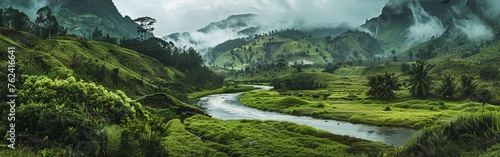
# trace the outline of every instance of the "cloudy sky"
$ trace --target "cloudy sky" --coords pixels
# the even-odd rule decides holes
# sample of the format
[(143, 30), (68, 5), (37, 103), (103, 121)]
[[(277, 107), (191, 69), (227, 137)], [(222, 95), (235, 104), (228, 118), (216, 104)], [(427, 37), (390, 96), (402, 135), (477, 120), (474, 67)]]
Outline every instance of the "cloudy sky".
[(335, 24), (346, 23), (351, 26), (356, 26), (365, 22), (365, 20), (379, 15), (383, 7), (388, 0), (113, 0), (113, 1), (122, 15), (128, 15), (132, 18), (136, 18), (142, 16), (149, 16), (157, 19), (154, 34), (157, 36), (163, 36), (175, 32), (188, 32), (196, 30), (205, 26), (211, 22), (222, 20), (233, 14), (253, 13), (274, 16), (282, 16), (305, 19), (313, 24)]

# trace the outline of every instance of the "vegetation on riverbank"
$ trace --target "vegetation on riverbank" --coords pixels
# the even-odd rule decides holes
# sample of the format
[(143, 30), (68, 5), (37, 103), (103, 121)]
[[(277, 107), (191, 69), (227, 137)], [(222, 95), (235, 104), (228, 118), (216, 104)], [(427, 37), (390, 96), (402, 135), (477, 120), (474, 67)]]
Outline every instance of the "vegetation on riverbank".
[[(465, 100), (461, 101), (444, 101), (437, 99), (416, 99), (396, 100), (387, 102), (376, 100), (358, 98), (353, 95), (330, 94), (326, 99), (318, 93), (323, 93), (317, 90), (283, 93), (281, 94), (277, 91), (264, 91), (260, 90), (244, 93), (239, 100), (245, 105), (263, 110), (305, 116), (311, 116), (317, 118), (330, 119), (348, 121), (356, 123), (363, 123), (379, 125), (399, 126), (413, 128), (421, 128), (447, 122), (458, 114), (465, 113), (472, 113), (481, 112), (482, 107), (481, 103), (474, 102)], [(485, 112), (496, 112), (500, 111), (500, 107), (492, 105), (485, 105)]]
[(500, 115), (498, 113), (474, 114), (463, 114), (452, 121), (445, 124), (434, 126), (429, 128), (423, 129), (421, 133), (413, 137), (402, 150), (399, 154), (399, 156), (461, 156), (484, 156), (482, 157), (497, 156), (500, 152), (500, 148), (498, 143), (500, 143)]
[[(367, 154), (374, 154), (378, 155), (394, 151), (393, 147), (377, 142), (372, 142), (349, 137), (336, 135), (323, 131), (318, 130), (308, 126), (287, 122), (252, 120), (237, 120), (223, 121), (199, 115), (186, 119), (184, 122), (186, 129), (198, 136), (210, 147), (214, 150), (206, 152), (213, 155), (216, 154), (232, 156), (265, 156), (271, 154), (274, 156), (363, 156)], [(219, 153), (212, 152), (216, 149)]]
[(188, 99), (194, 99), (209, 95), (215, 94), (228, 93), (235, 93), (249, 91), (256, 89), (252, 86), (238, 85), (236, 86), (226, 86), (219, 88), (211, 90), (206, 90), (195, 92), (188, 94)]

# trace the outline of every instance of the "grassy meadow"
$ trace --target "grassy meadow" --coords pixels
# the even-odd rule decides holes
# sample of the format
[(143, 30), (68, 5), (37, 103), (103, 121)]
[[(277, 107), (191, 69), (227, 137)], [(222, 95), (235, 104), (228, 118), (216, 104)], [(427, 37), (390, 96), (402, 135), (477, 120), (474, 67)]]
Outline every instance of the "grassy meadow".
[[(312, 90), (287, 90), (253, 91), (245, 93), (241, 96), (242, 103), (248, 106), (264, 110), (296, 115), (303, 115), (326, 119), (342, 120), (357, 123), (364, 123), (378, 125), (399, 126), (418, 129), (431, 126), (445, 123), (455, 118), (460, 114), (474, 113), (478, 113), (482, 112), (482, 104), (468, 99), (446, 99), (436, 95), (425, 98), (416, 98), (411, 96), (408, 88), (403, 86), (394, 91), (397, 98), (386, 101), (371, 99), (365, 94), (369, 89), (367, 76), (369, 76), (387, 71), (393, 73), (403, 85), (407, 83), (410, 77), (401, 73), (401, 65), (405, 62), (387, 62), (387, 63), (370, 67), (362, 66), (343, 66), (336, 70), (333, 74), (320, 72), (318, 68), (313, 67), (305, 68), (302, 73), (312, 76), (317, 80), (321, 82), (328, 83), (328, 87)], [(280, 68), (276, 66), (270, 66), (262, 69), (254, 74), (255, 76), (246, 75), (234, 79), (244, 82), (244, 80), (263, 77), (269, 80), (284, 78), (294, 79), (298, 74), (293, 72), (294, 68), (288, 67)], [(441, 80), (440, 65), (430, 73), (433, 80), (432, 88), (437, 89)], [(477, 80), (478, 88), (494, 89), (495, 87), (491, 85), (492, 81)], [(500, 111), (500, 106), (490, 104), (486, 104), (484, 108), (484, 112), (496, 112)], [(276, 77), (264, 77), (274, 73)], [(489, 90), (493, 92), (492, 96), (499, 93), (494, 90)], [(493, 96), (493, 99), (498, 99), (498, 96)]]

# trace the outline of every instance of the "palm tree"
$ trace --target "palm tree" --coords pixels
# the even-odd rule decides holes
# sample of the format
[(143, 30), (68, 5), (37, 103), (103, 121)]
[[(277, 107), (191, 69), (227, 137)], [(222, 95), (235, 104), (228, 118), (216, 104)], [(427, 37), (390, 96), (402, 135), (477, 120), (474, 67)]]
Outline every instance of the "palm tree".
[(463, 98), (469, 98), (475, 91), (477, 86), (475, 81), (474, 78), (474, 77), (466, 75), (468, 74), (463, 74), (462, 76), (461, 74), (460, 82), (462, 89), (461, 87), (460, 93), (462, 94)]
[(415, 64), (412, 64), (412, 67), (410, 73), (410, 78), (408, 86), (410, 86), (410, 94), (417, 97), (424, 97), (430, 95), (431, 89), (431, 84), (432, 84), (430, 76), (428, 74), (431, 68), (429, 64), (422, 60), (418, 59)]
[(371, 88), (367, 91), (366, 95), (369, 96), (371, 97), (369, 98), (378, 98), (379, 94), (378, 87), (377, 89), (378, 81), (376, 75), (372, 76), (368, 76), (368, 83), (370, 87)]
[(383, 73), (385, 83), (393, 90), (399, 89), (398, 83), (398, 79), (399, 78), (395, 77), (395, 73), (390, 73), (386, 71), (384, 74)]
[(368, 77), (368, 83), (370, 87), (369, 91), (365, 94), (371, 98), (382, 100), (389, 100), (395, 98), (396, 96), (395, 92), (392, 90), (398, 88), (397, 85), (397, 77), (395, 77), (393, 73), (386, 72), (382, 74), (377, 74)]
[(444, 79), (440, 85), (440, 94), (442, 94), (445, 98), (452, 99), (454, 94), (457, 92), (456, 89), (456, 83), (454, 82), (454, 78), (450, 75), (448, 74), (443, 76), (445, 77)]

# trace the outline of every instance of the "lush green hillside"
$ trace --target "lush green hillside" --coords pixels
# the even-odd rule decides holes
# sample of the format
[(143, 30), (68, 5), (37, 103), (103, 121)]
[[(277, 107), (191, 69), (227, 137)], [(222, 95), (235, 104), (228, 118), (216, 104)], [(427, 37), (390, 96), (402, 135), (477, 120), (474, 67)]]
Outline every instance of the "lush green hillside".
[[(312, 38), (305, 33), (297, 30), (286, 30), (284, 31), (271, 31), (271, 35), (265, 34), (256, 38), (247, 44), (225, 51), (218, 56), (214, 56), (215, 60), (211, 63), (212, 66), (225, 68), (227, 69), (242, 70), (259, 65), (282, 63), (286, 65), (310, 65), (314, 64), (325, 65), (330, 62), (350, 61), (358, 63), (363, 60), (370, 60), (383, 52), (378, 41), (366, 33), (358, 31), (348, 31), (336, 37), (329, 36), (325, 37)], [(232, 48), (227, 46), (227, 48)]]
[[(21, 75), (46, 75), (52, 78), (65, 78), (71, 75), (78, 79), (101, 84), (107, 88), (112, 89), (119, 89), (132, 97), (157, 92), (167, 92), (172, 94), (179, 98), (186, 97), (182, 93), (191, 92), (190, 88), (183, 83), (184, 74), (173, 68), (165, 67), (155, 59), (128, 49), (122, 48), (118, 46), (102, 42), (94, 41), (76, 37), (64, 37), (53, 39), (41, 39), (32, 34), (2, 28), (0, 31), (0, 48), (5, 50), (9, 47), (14, 46), (21, 53), (16, 53), (17, 63)], [(4, 65), (7, 63), (5, 59), (2, 63)], [(5, 52), (2, 51), (2, 55), (6, 56)]]

